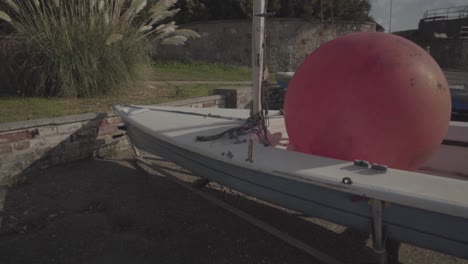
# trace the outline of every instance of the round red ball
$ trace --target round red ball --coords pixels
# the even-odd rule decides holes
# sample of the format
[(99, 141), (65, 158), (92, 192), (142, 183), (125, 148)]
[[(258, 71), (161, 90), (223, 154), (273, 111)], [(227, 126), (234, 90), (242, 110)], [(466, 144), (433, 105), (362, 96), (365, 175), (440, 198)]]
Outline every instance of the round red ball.
[(290, 140), (296, 150), (301, 152), (344, 160), (363, 159), (401, 169), (410, 170), (418, 168), (429, 158), (441, 143), (447, 131), (451, 113), (451, 100), (447, 81), (440, 67), (428, 53), (413, 42), (395, 35), (383, 33), (353, 33), (328, 42), (309, 55), (296, 71), (289, 85), (285, 101), (285, 123)]

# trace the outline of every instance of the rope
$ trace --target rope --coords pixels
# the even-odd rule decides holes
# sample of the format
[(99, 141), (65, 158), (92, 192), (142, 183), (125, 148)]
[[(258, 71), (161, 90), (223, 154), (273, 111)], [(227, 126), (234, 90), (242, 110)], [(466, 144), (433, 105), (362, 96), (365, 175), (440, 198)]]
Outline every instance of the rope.
[[(270, 126), (269, 117), (269, 89), (268, 85), (264, 84), (268, 82), (264, 78), (268, 79), (268, 72), (269, 70), (267, 64), (265, 66), (262, 83), (261, 88), (263, 102), (263, 110), (260, 116), (259, 115), (259, 120), (258, 124), (261, 131), (257, 131), (256, 134), (259, 138), (260, 143), (264, 144), (264, 146), (271, 146), (271, 143), (268, 138), (268, 127)], [(265, 44), (263, 45), (264, 59), (267, 54), (267, 45)], [(266, 0), (264, 9), (267, 14), (268, 12), (268, 0)], [(265, 37), (265, 41), (266, 43), (266, 35)], [(266, 27), (265, 30), (266, 33)]]
[[(206, 142), (221, 139), (226, 136), (231, 139), (254, 132), (258, 137), (260, 142), (266, 146), (270, 146), (271, 145), (267, 136), (267, 130), (263, 113), (260, 113), (256, 116), (252, 116), (247, 119), (241, 126), (232, 128), (217, 134), (209, 136), (197, 136), (196, 141)], [(203, 114), (181, 111), (173, 110), (153, 109), (144, 107), (134, 106), (130, 106), (134, 108), (145, 109), (151, 111), (155, 111), (173, 113), (184, 114), (189, 115), (206, 117), (223, 119), (232, 120), (244, 120), (241, 118), (230, 117), (220, 116), (222, 115)]]
[(232, 128), (217, 134), (209, 136), (197, 136), (195, 141), (199, 141), (203, 142), (216, 140), (224, 138), (226, 135), (230, 139), (236, 138), (239, 136), (245, 135), (253, 132), (258, 136), (259, 142), (267, 146), (271, 145), (267, 136), (267, 129), (265, 125), (265, 120), (262, 113), (257, 114), (259, 115), (249, 117), (244, 124), (238, 127)]
[[(272, 146), (268, 138), (268, 134), (269, 118), (268, 113), (269, 93), (267, 88), (265, 93), (264, 86), (265, 80), (262, 80), (262, 84), (260, 88), (262, 96), (262, 105), (263, 111), (262, 111), (256, 115), (251, 115), (242, 126), (234, 128), (229, 129), (221, 133), (209, 136), (200, 136), (196, 137), (196, 141), (209, 141), (221, 139), (227, 135), (229, 139), (236, 138), (241, 135), (244, 135), (253, 132), (259, 138), (259, 142), (266, 146)], [(268, 4), (268, 0), (265, 0), (264, 12), (267, 12)], [(264, 46), (264, 54), (266, 54), (266, 49)], [(251, 108), (251, 109), (253, 113), (253, 108)]]
[(144, 109), (151, 111), (163, 112), (181, 114), (189, 115), (198, 116), (206, 118), (208, 117), (211, 118), (223, 119), (230, 120), (245, 120), (245, 118), (231, 117), (219, 115), (214, 115), (210, 113), (206, 114), (197, 113), (178, 110), (172, 110), (158, 109), (154, 109), (142, 106), (130, 105), (126, 105), (122, 104), (122, 106), (128, 106), (133, 108)]

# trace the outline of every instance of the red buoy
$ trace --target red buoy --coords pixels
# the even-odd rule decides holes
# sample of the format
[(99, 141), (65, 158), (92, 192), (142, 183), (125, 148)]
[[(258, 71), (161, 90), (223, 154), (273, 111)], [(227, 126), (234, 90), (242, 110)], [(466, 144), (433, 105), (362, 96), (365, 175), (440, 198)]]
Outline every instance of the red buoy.
[(448, 84), (440, 67), (428, 53), (413, 42), (392, 34), (380, 33), (354, 33), (333, 40), (323, 45), (306, 58), (296, 71), (289, 85), (285, 101), (285, 122), (290, 141), (296, 151), (350, 161), (358, 159), (387, 165), (391, 167), (408, 170), (417, 168), (430, 158), (445, 136), (449, 125), (451, 110), (451, 102)]

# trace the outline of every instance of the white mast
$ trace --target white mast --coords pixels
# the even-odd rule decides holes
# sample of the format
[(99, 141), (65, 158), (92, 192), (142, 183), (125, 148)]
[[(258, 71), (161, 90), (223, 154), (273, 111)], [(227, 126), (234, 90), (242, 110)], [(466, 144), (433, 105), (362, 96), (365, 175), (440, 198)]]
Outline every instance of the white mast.
[(389, 32), (387, 33), (391, 33), (392, 23), (392, 18), (393, 4), (393, 0), (390, 0), (390, 11), (389, 26)]
[(253, 0), (253, 13), (252, 20), (253, 18), (252, 37), (252, 85), (253, 83), (252, 98), (253, 109), (252, 113), (254, 116), (261, 112), (262, 108), (261, 99), (263, 76), (264, 40), (265, 42), (265, 0)]

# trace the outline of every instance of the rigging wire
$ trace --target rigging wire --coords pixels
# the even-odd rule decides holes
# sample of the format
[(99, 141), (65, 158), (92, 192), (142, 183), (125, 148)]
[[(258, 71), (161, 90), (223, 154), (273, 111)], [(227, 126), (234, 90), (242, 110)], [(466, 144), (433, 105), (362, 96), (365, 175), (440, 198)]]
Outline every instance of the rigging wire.
[[(267, 87), (265, 77), (266, 74), (262, 74), (263, 77), (261, 82), (260, 91), (262, 102), (261, 106), (263, 110), (253, 116), (253, 114), (249, 117), (244, 124), (238, 127), (232, 128), (217, 134), (209, 136), (197, 136), (195, 141), (209, 141), (221, 139), (227, 136), (230, 139), (238, 138), (238, 136), (245, 135), (250, 133), (254, 133), (258, 138), (260, 143), (266, 146), (271, 146), (268, 136), (269, 118), (268, 108), (269, 100), (269, 89), (264, 87)], [(257, 14), (260, 16), (267, 16), (268, 0), (266, 0), (265, 3), (264, 10), (265, 14)], [(262, 49), (263, 48), (264, 54), (266, 54), (266, 46), (264, 41)], [(253, 112), (253, 103), (251, 108), (252, 114)], [(254, 34), (252, 37), (255, 38)]]
[[(260, 113), (261, 115), (258, 120), (259, 121), (258, 126), (259, 131), (256, 131), (256, 135), (258, 136), (260, 142), (266, 146), (271, 146), (271, 143), (268, 138), (269, 116), (269, 91), (267, 83), (268, 75), (268, 68), (266, 65), (263, 70), (262, 79), (260, 90), (262, 97), (262, 110)], [(264, 57), (265, 59), (267, 53), (266, 42), (266, 35), (265, 40), (263, 44), (263, 49)], [(268, 0), (265, 0), (264, 12), (268, 15)], [(266, 29), (263, 31), (266, 32)]]

